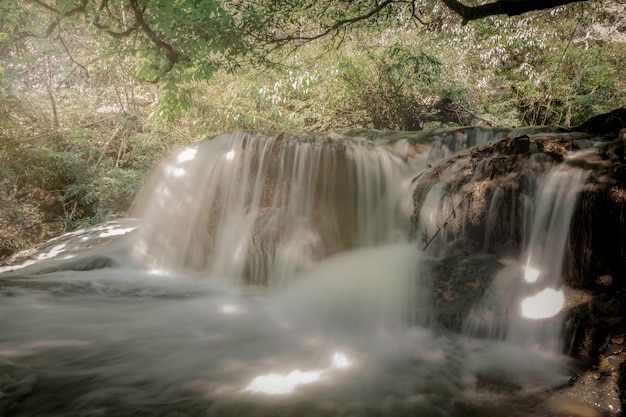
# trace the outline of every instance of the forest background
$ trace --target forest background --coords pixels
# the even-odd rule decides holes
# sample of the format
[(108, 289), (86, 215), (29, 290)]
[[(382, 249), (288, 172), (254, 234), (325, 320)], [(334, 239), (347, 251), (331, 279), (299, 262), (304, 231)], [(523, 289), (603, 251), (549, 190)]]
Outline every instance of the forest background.
[[(412, 130), (473, 124), (509, 127), (546, 124), (574, 127), (593, 116), (626, 106), (626, 5), (617, 0), (582, 1), (511, 16), (497, 14), (477, 19), (464, 19), (445, 5), (451, 1), (285, 0), (22, 0), (0, 2), (0, 259), (52, 236), (126, 215), (145, 176), (163, 156), (176, 147), (240, 129), (322, 131), (341, 129), (379, 129)], [(465, 1), (472, 6), (482, 1)]]

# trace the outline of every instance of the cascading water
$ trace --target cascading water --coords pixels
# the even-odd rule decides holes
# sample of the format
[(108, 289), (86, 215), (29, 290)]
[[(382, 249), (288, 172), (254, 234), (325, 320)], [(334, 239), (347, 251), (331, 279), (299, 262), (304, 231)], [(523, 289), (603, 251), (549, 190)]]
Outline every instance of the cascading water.
[(562, 311), (565, 299), (561, 287), (562, 274), (566, 242), (572, 217), (579, 193), (588, 175), (585, 170), (564, 166), (558, 166), (549, 172), (537, 199), (537, 206), (532, 225), (529, 244), (525, 252), (524, 281), (524, 297), (519, 305), (521, 309), (521, 317), (533, 320), (513, 320), (506, 337), (514, 343), (529, 345), (535, 344), (556, 352), (563, 351), (561, 333), (562, 320), (554, 318)]
[[(139, 220), (113, 223), (50, 242), (34, 260), (0, 269), (0, 409), (8, 416), (213, 416), (318, 415), (341, 416), (476, 416), (474, 389), (481, 378), (499, 378), (515, 388), (514, 394), (477, 403), (478, 409), (495, 416), (509, 416), (516, 408), (521, 416), (538, 410), (537, 406), (512, 400), (516, 393), (553, 387), (569, 379), (566, 357), (556, 356), (548, 358), (510, 342), (449, 333), (433, 325), (434, 307), (430, 267), (437, 259), (408, 238), (412, 178), (462, 146), (471, 146), (505, 136), (502, 131), (475, 137), (470, 129), (419, 136), (413, 139), (381, 133), (316, 135), (237, 132), (180, 149), (164, 160), (146, 184), (132, 212)], [(442, 187), (439, 192), (449, 201), (447, 225), (464, 218), (462, 199)], [(429, 240), (453, 238), (444, 228), (423, 229)], [(536, 263), (530, 244), (527, 253), (534, 268), (547, 272), (546, 265)], [(555, 289), (553, 273), (540, 280)], [(545, 213), (539, 200), (535, 214), (537, 220)], [(532, 235), (530, 242), (552, 242)]]
[(164, 162), (145, 188), (131, 215), (144, 219), (139, 243), (135, 247), (136, 255), (154, 270), (175, 270), (184, 268), (258, 284), (276, 284), (328, 256), (343, 250), (396, 241), (407, 229), (399, 209), (407, 195), (407, 180), (402, 177), (407, 165), (389, 150), (362, 139), (315, 138), (309, 135), (262, 135), (241, 132), (223, 136), (178, 150)]
[[(518, 152), (529, 152), (531, 146), (527, 138), (515, 153), (507, 154), (507, 147), (515, 146), (509, 142), (492, 154), (485, 154), (480, 157), (451, 159), (447, 167), (435, 168), (437, 181), (427, 192), (421, 205), (419, 234), (423, 247), (444, 262), (455, 251), (468, 251), (467, 242), (473, 242), (479, 249), (470, 249), (478, 253), (497, 253), (501, 258), (495, 261), (501, 264), (492, 282), (486, 289), (481, 302), (471, 308), (463, 319), (463, 334), (502, 340), (518, 346), (539, 346), (545, 351), (560, 353), (563, 349), (561, 312), (564, 306), (564, 295), (560, 288), (566, 243), (578, 195), (589, 174), (585, 170), (571, 166), (570, 161), (589, 151), (580, 151), (559, 163), (542, 153), (531, 154), (519, 165)], [(520, 242), (517, 248), (507, 248), (509, 242)], [(466, 285), (480, 285), (470, 280)]]
[(560, 353), (563, 349), (561, 312), (564, 306), (564, 295), (561, 289), (562, 272), (565, 248), (571, 220), (578, 196), (588, 174), (584, 170), (563, 165), (557, 165), (548, 172), (536, 192), (536, 196), (532, 201), (536, 202), (525, 207), (523, 218), (531, 218), (528, 234), (530, 238), (519, 260), (510, 260), (508, 264), (498, 272), (483, 302), (482, 308), (478, 307), (465, 321), (465, 333), (470, 334), (485, 334), (491, 337), (502, 338), (510, 343), (520, 346), (536, 347), (548, 352)]

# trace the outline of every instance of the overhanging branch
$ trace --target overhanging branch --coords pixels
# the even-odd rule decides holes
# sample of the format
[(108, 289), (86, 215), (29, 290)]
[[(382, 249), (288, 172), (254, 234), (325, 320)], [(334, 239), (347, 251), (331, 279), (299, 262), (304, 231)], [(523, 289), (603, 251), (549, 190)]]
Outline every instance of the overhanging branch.
[(314, 35), (306, 36), (287, 36), (273, 41), (279, 45), (289, 43), (293, 41), (300, 41), (307, 42), (319, 39), (339, 30), (344, 27), (362, 21), (369, 19), (379, 13), (388, 6), (397, 0), (386, 0), (375, 5), (376, 6), (366, 13), (355, 17), (338, 20), (322, 31)]
[(463, 18), (463, 24), (473, 20), (478, 20), (489, 16), (498, 15), (517, 16), (532, 11), (549, 9), (568, 4), (585, 1), (587, 0), (501, 0), (477, 6), (468, 6), (456, 0), (440, 0), (450, 9)]
[(164, 50), (166, 59), (168, 60), (169, 66), (165, 71), (168, 72), (180, 61), (181, 57), (179, 52), (175, 50), (173, 46), (160, 39), (158, 35), (152, 30), (145, 21), (143, 11), (139, 5), (137, 0), (130, 0), (130, 5), (134, 13), (135, 20), (137, 24), (146, 34), (151, 41), (159, 48)]
[(52, 21), (46, 30), (46, 37), (49, 37), (64, 18), (70, 17), (80, 13), (84, 13), (88, 4), (88, 0), (83, 0), (74, 8), (62, 13), (53, 7), (42, 1), (38, 0), (34, 0), (35, 3), (56, 14), (56, 19)]

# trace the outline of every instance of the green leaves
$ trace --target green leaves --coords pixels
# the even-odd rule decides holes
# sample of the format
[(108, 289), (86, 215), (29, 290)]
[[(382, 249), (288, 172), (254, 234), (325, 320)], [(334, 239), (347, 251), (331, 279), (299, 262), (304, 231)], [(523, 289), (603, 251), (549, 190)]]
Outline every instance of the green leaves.
[(346, 92), (360, 109), (369, 117), (371, 126), (378, 129), (419, 130), (421, 121), (428, 110), (427, 106), (421, 104), (427, 96), (434, 94), (433, 87), (439, 80), (442, 64), (437, 58), (423, 51), (396, 43), (387, 48), (368, 54), (368, 59), (350, 58), (346, 57), (341, 64), (341, 76), (346, 86)]
[(383, 53), (378, 64), (382, 73), (387, 73), (395, 84), (409, 83), (416, 87), (431, 85), (436, 81), (441, 72), (442, 64), (438, 59), (422, 51), (415, 52), (400, 44), (396, 43)]

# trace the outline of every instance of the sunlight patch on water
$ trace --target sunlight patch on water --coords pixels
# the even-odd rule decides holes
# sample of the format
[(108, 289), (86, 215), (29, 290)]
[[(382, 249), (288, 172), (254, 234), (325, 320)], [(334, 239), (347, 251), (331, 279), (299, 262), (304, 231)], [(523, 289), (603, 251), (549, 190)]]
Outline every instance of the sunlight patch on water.
[(241, 305), (229, 303), (223, 303), (225, 304), (220, 304), (218, 308), (219, 308), (220, 313), (227, 315), (230, 315), (241, 314), (245, 313), (245, 310)]
[(334, 370), (345, 369), (353, 366), (353, 363), (345, 353), (339, 351), (335, 351), (332, 357), (331, 363), (329, 367), (325, 369), (316, 369), (307, 371), (303, 371), (296, 369), (286, 374), (271, 373), (258, 376), (253, 379), (248, 386), (243, 389), (244, 392), (248, 392), (271, 395), (284, 395), (293, 393), (298, 386), (312, 384), (320, 381), (323, 379), (330, 379)]
[(275, 374), (268, 374), (259, 376), (253, 379), (249, 385), (243, 390), (255, 393), (259, 393), (271, 395), (281, 395), (293, 393), (296, 387), (300, 385), (310, 384), (320, 380), (324, 372), (323, 370), (306, 371), (304, 372), (297, 369), (285, 375)]
[(525, 281), (529, 283), (533, 283), (536, 282), (540, 274), (539, 270), (528, 265), (527, 265), (524, 270), (524, 277)]
[(155, 268), (148, 271), (148, 274), (152, 275), (161, 276), (167, 276), (169, 272), (163, 269)]
[(35, 260), (30, 260), (18, 265), (11, 265), (3, 267), (0, 267), (0, 273), (8, 272), (13, 271), (27, 267), (27, 266), (35, 264)]
[(331, 367), (334, 368), (346, 368), (352, 366), (352, 362), (350, 360), (346, 355), (341, 352), (335, 352), (332, 359)]
[(136, 227), (128, 227), (126, 228), (107, 228), (107, 230), (101, 233), (100, 233), (99, 237), (103, 238), (104, 237), (109, 237), (123, 235), (128, 233), (136, 229)]
[(235, 156), (235, 150), (231, 150), (225, 154), (224, 157), (227, 160), (233, 160)]
[(193, 160), (195, 157), (198, 151), (198, 149), (194, 148), (187, 148), (180, 153), (177, 158), (177, 162), (181, 163)]
[(532, 319), (544, 319), (553, 317), (561, 311), (565, 302), (564, 293), (560, 290), (556, 290), (549, 288), (547, 288), (533, 296), (523, 299), (521, 303), (522, 315), (527, 318)]
[(48, 252), (38, 255), (37, 258), (39, 260), (47, 259), (55, 257), (60, 253), (64, 251), (65, 251), (65, 244), (62, 244), (55, 246)]

